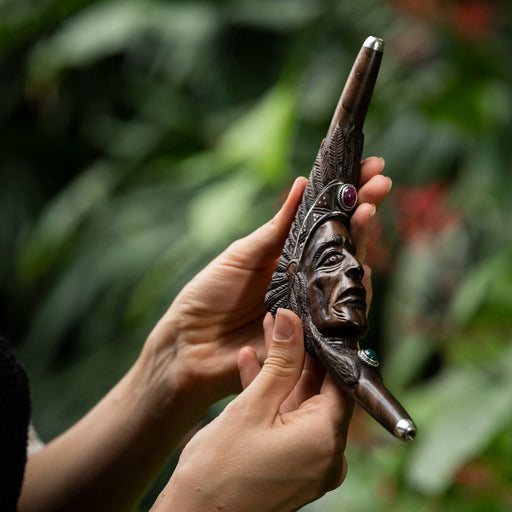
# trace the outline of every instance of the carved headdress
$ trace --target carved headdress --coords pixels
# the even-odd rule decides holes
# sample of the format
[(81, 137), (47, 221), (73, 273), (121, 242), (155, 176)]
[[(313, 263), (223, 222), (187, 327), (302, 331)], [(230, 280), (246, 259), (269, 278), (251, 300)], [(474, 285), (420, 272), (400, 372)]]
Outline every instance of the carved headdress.
[(362, 132), (355, 134), (353, 123), (350, 127), (337, 123), (333, 130), (322, 142), (316, 158), (300, 205), (290, 231), (266, 296), (267, 308), (274, 316), (278, 308), (290, 309), (298, 313), (300, 308), (297, 303), (294, 282), (301, 264), (302, 255), (307, 242), (318, 226), (330, 219), (338, 218), (349, 228), (350, 217), (357, 204), (357, 192), (355, 178), (359, 176), (359, 164), (362, 150), (363, 136)]

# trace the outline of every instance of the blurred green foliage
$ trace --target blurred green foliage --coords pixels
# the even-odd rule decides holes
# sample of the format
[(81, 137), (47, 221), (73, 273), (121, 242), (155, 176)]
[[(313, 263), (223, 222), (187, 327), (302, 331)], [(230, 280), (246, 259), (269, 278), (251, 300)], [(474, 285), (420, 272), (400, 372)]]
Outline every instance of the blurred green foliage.
[[(303, 0), (171, 1), (5, 0), (0, 3), (0, 163), (0, 313), (2, 333), (15, 341), (32, 380), (34, 421), (45, 440), (59, 433), (91, 407), (134, 361), (148, 332), (185, 282), (228, 243), (266, 221), (275, 211), (294, 176), (308, 173), (353, 60), (364, 38), (371, 33), (387, 40), (385, 58), (367, 120), (365, 154), (383, 155), (395, 189), (379, 216), (368, 260), (375, 270), (371, 333), (365, 343), (379, 349), (388, 386), (400, 397), (419, 425), (419, 437), (410, 445), (399, 444), (364, 415), (357, 413), (350, 433), (349, 474), (343, 487), (304, 509), (311, 511), (503, 511), (512, 509), (512, 317), (511, 190), (512, 86), (512, 10), (507, 3), (478, 0), (312, 1)], [(147, 508), (162, 482), (157, 482), (140, 508)]]

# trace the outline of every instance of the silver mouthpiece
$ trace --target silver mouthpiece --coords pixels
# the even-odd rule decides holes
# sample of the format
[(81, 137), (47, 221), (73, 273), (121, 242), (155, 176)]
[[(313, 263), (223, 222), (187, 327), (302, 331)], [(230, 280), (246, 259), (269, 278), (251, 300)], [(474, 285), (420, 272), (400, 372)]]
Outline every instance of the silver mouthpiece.
[(376, 51), (383, 52), (384, 46), (384, 40), (373, 36), (369, 36), (365, 41), (363, 44), (364, 47), (372, 49)]
[(405, 441), (410, 441), (414, 439), (416, 435), (417, 431), (416, 427), (413, 421), (408, 419), (400, 419), (395, 426), (394, 431), (394, 435), (399, 438)]

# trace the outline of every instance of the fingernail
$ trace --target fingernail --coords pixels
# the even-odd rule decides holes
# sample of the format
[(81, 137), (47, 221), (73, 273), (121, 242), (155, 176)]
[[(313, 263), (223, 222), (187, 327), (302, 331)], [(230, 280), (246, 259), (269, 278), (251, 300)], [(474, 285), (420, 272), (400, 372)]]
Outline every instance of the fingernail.
[(370, 218), (371, 220), (375, 217), (377, 209), (375, 204), (371, 204), (370, 202), (370, 204), (372, 208), (372, 212), (370, 214)]
[(389, 177), (385, 177), (388, 179), (389, 183), (389, 187), (388, 192), (391, 190), (392, 186), (392, 179)]
[(293, 336), (294, 332), (294, 324), (290, 315), (289, 311), (282, 309), (278, 309), (276, 314), (274, 326), (273, 331), (273, 339), (276, 341), (287, 341)]
[(383, 167), (384, 167), (386, 163), (384, 158), (379, 156), (378, 158), (383, 162)]

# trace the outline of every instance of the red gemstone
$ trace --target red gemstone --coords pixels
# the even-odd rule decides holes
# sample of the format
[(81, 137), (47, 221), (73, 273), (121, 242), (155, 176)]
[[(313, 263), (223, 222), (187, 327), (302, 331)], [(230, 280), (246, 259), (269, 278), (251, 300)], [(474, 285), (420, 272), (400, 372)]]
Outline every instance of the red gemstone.
[(348, 186), (344, 189), (342, 199), (345, 206), (350, 209), (354, 207), (356, 203), (357, 199), (357, 194), (355, 188), (352, 186)]

